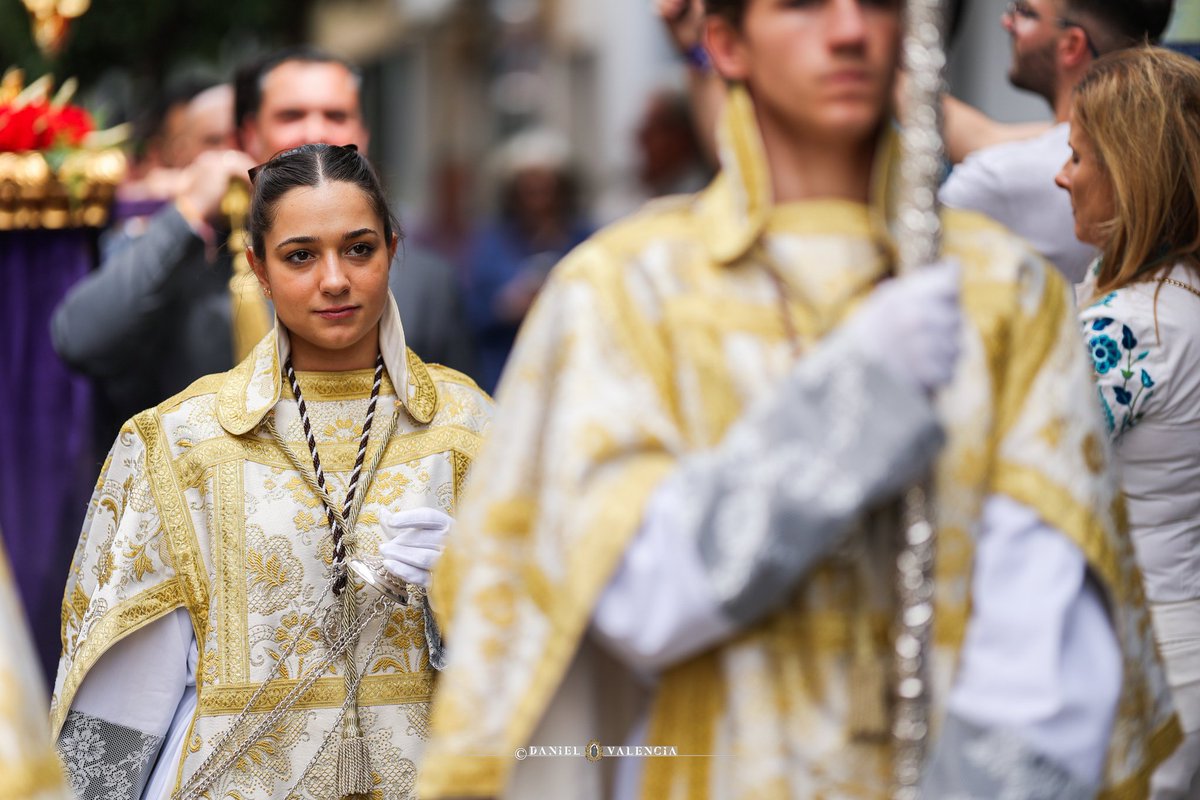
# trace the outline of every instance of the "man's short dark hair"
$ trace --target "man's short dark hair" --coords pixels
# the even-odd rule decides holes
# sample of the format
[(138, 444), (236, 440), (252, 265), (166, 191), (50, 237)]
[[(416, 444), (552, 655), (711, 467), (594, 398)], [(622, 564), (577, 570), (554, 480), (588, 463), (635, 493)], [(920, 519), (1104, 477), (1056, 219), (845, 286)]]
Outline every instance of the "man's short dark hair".
[(237, 71), (234, 78), (235, 98), (235, 130), (240, 131), (244, 123), (259, 112), (262, 102), (262, 87), (265, 77), (276, 68), (286, 63), (294, 62), (318, 64), (335, 64), (343, 67), (354, 76), (356, 83), (361, 83), (361, 71), (350, 62), (317, 48), (306, 46), (297, 46), (277, 51), (248, 64)]
[(1090, 26), (1088, 30), (1101, 54), (1146, 42), (1157, 43), (1161, 38), (1169, 22), (1174, 4), (1173, 0), (1066, 0), (1064, 9), (1066, 18)]
[(184, 106), (202, 92), (217, 85), (217, 81), (209, 76), (189, 75), (180, 79), (171, 81), (158, 94), (148, 107), (134, 117), (132, 139), (138, 147), (144, 146), (148, 141), (160, 135), (164, 127), (168, 113), (172, 108)]

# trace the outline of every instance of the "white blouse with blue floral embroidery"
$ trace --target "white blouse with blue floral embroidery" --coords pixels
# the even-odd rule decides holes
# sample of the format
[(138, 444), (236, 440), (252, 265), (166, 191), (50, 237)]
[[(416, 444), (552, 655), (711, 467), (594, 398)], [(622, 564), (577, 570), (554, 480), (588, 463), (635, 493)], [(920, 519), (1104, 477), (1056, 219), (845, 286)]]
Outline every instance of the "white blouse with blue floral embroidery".
[(1133, 540), (1150, 601), (1161, 603), (1200, 599), (1200, 293), (1200, 277), (1183, 264), (1174, 266), (1165, 280), (1135, 283), (1096, 298), (1094, 269), (1078, 290), (1081, 301), (1080, 325), (1093, 360), (1099, 398), (1121, 468)]

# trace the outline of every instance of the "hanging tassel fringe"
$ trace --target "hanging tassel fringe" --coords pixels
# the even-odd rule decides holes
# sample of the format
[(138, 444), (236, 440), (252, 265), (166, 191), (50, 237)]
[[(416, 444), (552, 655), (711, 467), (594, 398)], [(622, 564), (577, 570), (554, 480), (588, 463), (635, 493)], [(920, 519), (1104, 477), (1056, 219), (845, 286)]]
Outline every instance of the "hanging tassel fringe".
[(881, 662), (876, 658), (866, 659), (856, 657), (850, 670), (850, 691), (848, 721), (851, 736), (856, 739), (876, 741), (886, 738), (889, 732), (889, 716), (887, 710), (887, 689), (886, 670)]
[(360, 736), (344, 736), (340, 743), (337, 762), (337, 790), (339, 798), (354, 798), (358, 796), (368, 796), (374, 787), (371, 773), (370, 756), (367, 740)]

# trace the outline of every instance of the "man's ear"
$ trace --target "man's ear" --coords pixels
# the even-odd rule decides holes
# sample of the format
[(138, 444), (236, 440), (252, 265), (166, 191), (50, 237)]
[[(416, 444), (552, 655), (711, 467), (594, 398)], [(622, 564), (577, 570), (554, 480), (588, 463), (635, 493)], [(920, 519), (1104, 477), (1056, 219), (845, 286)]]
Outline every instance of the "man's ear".
[(1088, 44), (1088, 37), (1082, 28), (1075, 26), (1069, 26), (1064, 29), (1063, 34), (1059, 39), (1058, 48), (1059, 59), (1063, 67), (1072, 70), (1085, 66), (1092, 60), (1091, 51)]
[(704, 43), (716, 72), (728, 81), (743, 81), (748, 75), (747, 51), (742, 31), (726, 18), (718, 14), (706, 16), (704, 31)]

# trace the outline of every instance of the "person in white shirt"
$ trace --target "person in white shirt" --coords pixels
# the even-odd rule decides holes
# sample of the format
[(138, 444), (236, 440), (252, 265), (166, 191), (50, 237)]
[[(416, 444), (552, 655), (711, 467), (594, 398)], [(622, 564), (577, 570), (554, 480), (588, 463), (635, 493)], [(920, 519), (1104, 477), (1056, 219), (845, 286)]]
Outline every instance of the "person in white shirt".
[(1081, 328), (1092, 355), (1099, 397), (1121, 467), (1130, 526), (1158, 641), (1186, 737), (1183, 746), (1153, 775), (1153, 800), (1200, 797), (1200, 551), (1200, 79), (1200, 63), (1159, 48), (1139, 48), (1101, 59), (1081, 82), (1074, 103), (1070, 158), (1056, 180), (1073, 202), (1076, 235), (1103, 252), (1079, 292)]
[(1148, 40), (1157, 41), (1167, 25), (1173, 5), (1172, 0), (1012, 0), (1001, 20), (1012, 41), (1013, 58), (1008, 80), (1016, 87), (1041, 95), (1052, 108), (1057, 125), (1037, 137), (983, 148), (966, 157), (951, 173), (940, 192), (940, 200), (949, 207), (983, 212), (1025, 238), (1071, 282), (1079, 283), (1095, 255), (1094, 247), (1075, 238), (1068, 199), (1054, 188), (1053, 176), (1068, 154), (1068, 117), (1073, 89), (1095, 60), (1104, 55)]

